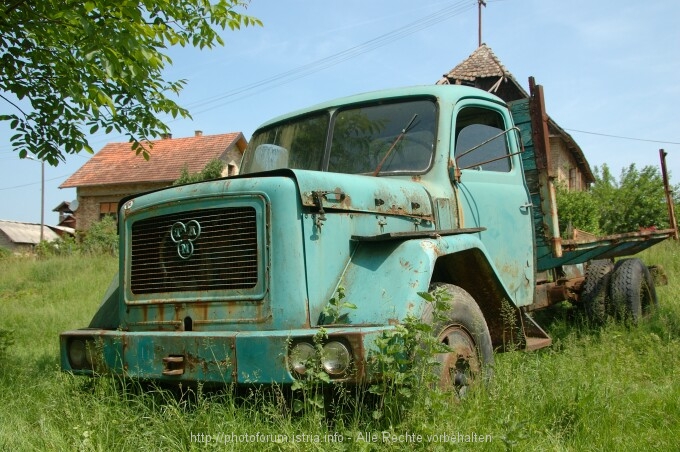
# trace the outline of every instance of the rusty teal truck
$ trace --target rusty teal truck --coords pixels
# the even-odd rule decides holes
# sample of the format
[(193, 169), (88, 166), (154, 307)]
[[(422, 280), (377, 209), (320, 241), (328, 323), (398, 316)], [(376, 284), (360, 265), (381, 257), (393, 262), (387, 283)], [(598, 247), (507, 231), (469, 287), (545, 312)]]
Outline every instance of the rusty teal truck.
[[(451, 352), (439, 355), (441, 383), (461, 386), (493, 360), (493, 353), (511, 348), (535, 349), (550, 345), (550, 338), (532, 319), (530, 312), (566, 300), (581, 304), (595, 320), (619, 311), (636, 319), (657, 302), (649, 269), (634, 257), (613, 263), (613, 257), (632, 255), (670, 236), (673, 230), (656, 230), (583, 240), (560, 239), (549, 161), (547, 123), (540, 87), (532, 84), (530, 98), (509, 104), (486, 92), (465, 86), (427, 86), (387, 90), (343, 98), (276, 118), (256, 129), (244, 155), (239, 176), (168, 188), (125, 198), (119, 203), (120, 269), (89, 326), (60, 334), (61, 367), (80, 376), (109, 373), (162, 383), (249, 384), (291, 384), (305, 375), (308, 359), (318, 354), (323, 369), (332, 380), (358, 384), (378, 378), (368, 361), (377, 350), (376, 339), (411, 315), (431, 322), (432, 314), (420, 294), (438, 285), (453, 298), (446, 321), (436, 323), (437, 337)], [(341, 291), (347, 303), (328, 309)], [(320, 348), (314, 342), (321, 327), (327, 333)]]

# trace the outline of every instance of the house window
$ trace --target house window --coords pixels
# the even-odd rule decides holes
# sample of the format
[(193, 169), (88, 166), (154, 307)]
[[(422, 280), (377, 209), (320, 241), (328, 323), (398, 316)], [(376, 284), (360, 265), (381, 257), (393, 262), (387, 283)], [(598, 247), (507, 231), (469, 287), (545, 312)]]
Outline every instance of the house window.
[(575, 168), (571, 168), (569, 171), (569, 189), (572, 191), (577, 191), (581, 189), (580, 176), (580, 175), (579, 171)]
[(107, 216), (110, 216), (117, 220), (117, 210), (118, 202), (105, 202), (100, 204), (100, 213), (99, 218), (100, 220)]

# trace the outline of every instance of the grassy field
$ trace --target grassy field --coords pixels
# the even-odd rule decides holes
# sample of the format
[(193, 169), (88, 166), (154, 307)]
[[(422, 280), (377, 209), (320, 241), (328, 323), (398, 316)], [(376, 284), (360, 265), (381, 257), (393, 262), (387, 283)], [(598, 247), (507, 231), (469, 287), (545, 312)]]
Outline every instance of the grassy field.
[[(159, 390), (137, 391), (107, 376), (94, 381), (60, 373), (58, 361), (58, 332), (87, 325), (117, 267), (115, 258), (7, 259), (0, 261), (0, 330), (11, 330), (9, 337), (14, 341), (0, 358), (0, 450), (8, 450), (280, 450), (450, 450), (453, 446), (466, 450), (598, 450), (607, 451), (678, 450), (680, 427), (680, 244), (668, 242), (652, 248), (641, 256), (649, 264), (662, 264), (669, 275), (670, 285), (658, 288), (661, 309), (635, 329), (613, 324), (594, 330), (571, 320), (571, 309), (559, 306), (541, 317), (554, 339), (553, 347), (532, 353), (516, 352), (496, 356), (495, 377), (489, 388), (474, 391), (462, 402), (449, 403), (447, 399), (423, 391), (403, 416), (376, 417), (373, 409), (360, 407), (338, 415), (329, 424), (317, 411), (294, 416), (278, 401), (258, 392), (239, 400), (230, 393), (198, 394), (190, 403)], [(227, 440), (249, 441), (238, 445)]]

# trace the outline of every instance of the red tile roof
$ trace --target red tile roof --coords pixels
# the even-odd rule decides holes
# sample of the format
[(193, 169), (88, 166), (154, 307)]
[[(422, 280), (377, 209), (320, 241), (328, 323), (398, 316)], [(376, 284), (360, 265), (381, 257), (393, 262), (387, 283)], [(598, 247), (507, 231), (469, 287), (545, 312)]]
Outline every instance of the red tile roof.
[(241, 132), (225, 134), (198, 136), (183, 138), (171, 138), (152, 141), (149, 161), (132, 151), (130, 142), (107, 144), (59, 187), (63, 188), (147, 182), (171, 182), (177, 179), (186, 165), (190, 173), (200, 172), (210, 160), (221, 157), (230, 149), (237, 149), (242, 153), (247, 142)]

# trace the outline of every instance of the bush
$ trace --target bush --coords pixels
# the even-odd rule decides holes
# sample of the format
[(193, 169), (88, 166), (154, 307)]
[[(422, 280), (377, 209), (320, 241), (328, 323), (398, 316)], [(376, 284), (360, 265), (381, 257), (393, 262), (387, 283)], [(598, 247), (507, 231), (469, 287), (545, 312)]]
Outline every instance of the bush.
[(113, 217), (109, 216), (105, 216), (102, 220), (92, 225), (85, 235), (81, 244), (81, 248), (83, 252), (91, 254), (102, 254), (117, 255), (119, 239), (118, 241), (117, 224)]
[(600, 208), (591, 192), (587, 191), (570, 191), (562, 185), (558, 185), (556, 191), (556, 199), (558, 207), (560, 230), (562, 237), (567, 239), (566, 232), (569, 226), (598, 235), (600, 234)]
[(599, 235), (606, 235), (637, 231), (641, 228), (654, 227), (660, 229), (669, 228), (669, 223), (662, 176), (657, 168), (648, 165), (638, 171), (634, 163), (627, 168), (623, 169), (617, 182), (606, 165), (594, 170), (596, 181), (587, 192), (570, 192), (563, 187), (557, 187), (557, 202), (562, 234), (569, 224), (576, 228)]
[(226, 163), (217, 158), (216, 158), (207, 163), (201, 172), (197, 173), (189, 173), (187, 165), (185, 165), (181, 173), (180, 178), (173, 182), (173, 185), (177, 185), (205, 181), (215, 179), (222, 177), (222, 172)]

